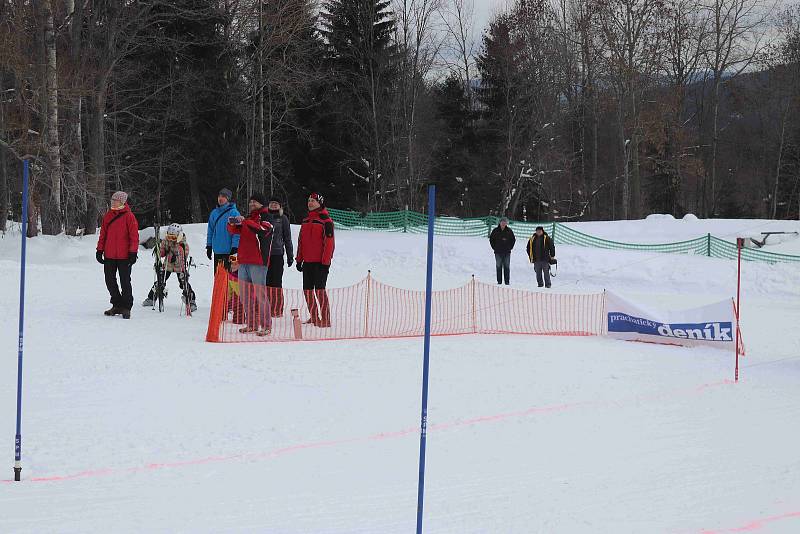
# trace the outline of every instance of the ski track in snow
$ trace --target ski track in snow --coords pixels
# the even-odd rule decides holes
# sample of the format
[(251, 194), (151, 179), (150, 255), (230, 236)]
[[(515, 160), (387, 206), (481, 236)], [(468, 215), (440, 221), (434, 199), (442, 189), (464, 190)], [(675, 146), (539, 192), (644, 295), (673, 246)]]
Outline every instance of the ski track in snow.
[[(305, 450), (340, 446), (360, 442), (406, 437), (411, 434), (420, 434), (418, 426), (395, 431), (389, 431), (358, 438), (299, 444), (259, 453), (244, 453), (227, 456), (210, 457), (164, 463), (151, 463), (141, 467), (135, 467), (119, 470), (109, 468), (66, 475), (56, 475), (32, 478), (25, 481), (33, 483), (40, 482), (58, 482), (77, 479), (129, 473), (137, 473), (163, 469), (177, 468), (231, 461), (254, 461), (274, 458), (285, 454), (301, 452)], [(733, 380), (724, 380), (716, 383), (704, 384), (692, 389), (666, 392), (650, 396), (599, 402), (585, 401), (576, 403), (533, 407), (518, 411), (476, 417), (460, 421), (432, 424), (427, 427), (428, 433), (452, 429), (457, 427), (498, 422), (508, 419), (542, 414), (555, 413), (581, 408), (604, 406), (610, 407), (628, 405), (635, 402), (643, 402), (668, 399), (675, 395), (684, 395), (692, 393), (700, 393), (712, 388), (735, 384)], [(14, 483), (13, 479), (3, 479), (0, 483)]]
[[(194, 224), (186, 228), (199, 269), (191, 273), (200, 309), (193, 318), (180, 318), (173, 281), (164, 315), (137, 306), (131, 322), (99, 315), (108, 304), (100, 267), (93, 259), (94, 238), (41, 237), (29, 242), (23, 438), (23, 484), (10, 483), (16, 391), (16, 347), (19, 238), (12, 233), (0, 238), (0, 324), (0, 346), (8, 347), (0, 363), (0, 427), (7, 430), (8, 471), (0, 487), (0, 532), (137, 532), (404, 533), (414, 531), (422, 339), (217, 345), (203, 343), (212, 276), (204, 254), (204, 226)], [(749, 355), (742, 360), (742, 381), (732, 385), (733, 355), (714, 349), (685, 349), (590, 338), (531, 336), (462, 336), (433, 339), (425, 516), (426, 533), (481, 533), (800, 532), (800, 436), (796, 423), (800, 414), (800, 304), (800, 265), (743, 264), (742, 328)], [(735, 262), (698, 257), (560, 247), (555, 291), (584, 292), (607, 288), (655, 305), (687, 307), (734, 295)], [(339, 231), (330, 286), (346, 286), (365, 276), (367, 268), (384, 283), (417, 289), (424, 286), (425, 236)], [(797, 222), (733, 221), (640, 221), (578, 224), (578, 230), (615, 240), (660, 242), (765, 229), (797, 229)], [(459, 287), (473, 274), (485, 282), (494, 280), (494, 261), (485, 239), (436, 237), (435, 288)], [(537, 290), (523, 251), (525, 236), (520, 236), (512, 260), (513, 286)], [(149, 257), (143, 249), (132, 279), (138, 304), (152, 283)], [(299, 287), (299, 274), (286, 270), (286, 287)], [(781, 252), (798, 253), (792, 241), (781, 244)]]

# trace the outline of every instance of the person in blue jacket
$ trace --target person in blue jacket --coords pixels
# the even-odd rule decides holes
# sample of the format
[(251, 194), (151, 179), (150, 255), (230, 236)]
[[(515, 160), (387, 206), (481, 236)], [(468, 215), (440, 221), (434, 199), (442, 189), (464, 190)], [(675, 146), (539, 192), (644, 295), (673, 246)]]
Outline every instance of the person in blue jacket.
[(237, 208), (235, 203), (231, 201), (232, 193), (229, 189), (223, 188), (218, 195), (218, 206), (211, 212), (208, 223), (206, 253), (209, 260), (214, 258), (214, 272), (219, 264), (223, 263), (226, 269), (230, 271), (230, 256), (237, 254), (240, 236), (236, 234), (230, 234), (227, 229), (229, 217), (237, 217), (241, 215)]

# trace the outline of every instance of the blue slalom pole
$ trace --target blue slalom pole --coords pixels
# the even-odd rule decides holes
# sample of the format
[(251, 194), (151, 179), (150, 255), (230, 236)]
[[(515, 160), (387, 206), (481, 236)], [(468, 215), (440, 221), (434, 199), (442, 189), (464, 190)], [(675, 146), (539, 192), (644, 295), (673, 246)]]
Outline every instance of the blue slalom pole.
[(425, 319), (424, 353), (423, 370), (422, 400), (419, 469), (417, 520), (416, 534), (422, 534), (424, 494), (425, 463), (426, 457), (427, 417), (429, 370), (431, 325), (432, 283), (435, 208), (435, 185), (430, 185), (428, 189), (428, 232)]
[(22, 213), (21, 230), (21, 261), (20, 284), (19, 311), (18, 356), (17, 397), (14, 476), (15, 481), (21, 481), (21, 423), (23, 352), (24, 314), (25, 290), (27, 229), (29, 184), (29, 160), (23, 160), (23, 169)]

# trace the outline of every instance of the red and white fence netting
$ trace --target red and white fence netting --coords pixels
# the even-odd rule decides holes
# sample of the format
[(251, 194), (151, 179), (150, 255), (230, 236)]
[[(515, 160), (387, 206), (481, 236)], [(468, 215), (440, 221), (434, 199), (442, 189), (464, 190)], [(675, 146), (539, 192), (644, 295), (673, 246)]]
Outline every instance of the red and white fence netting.
[[(397, 288), (381, 283), (369, 276), (350, 287), (311, 291), (260, 286), (242, 282), (223, 269), (219, 269), (216, 276), (206, 340), (213, 342), (233, 342), (315, 340), (412, 337), (424, 335), (425, 292)], [(582, 294), (566, 294), (523, 291), (473, 280), (459, 288), (432, 292), (432, 334), (438, 336), (476, 333), (483, 334), (532, 334), (578, 336), (598, 336), (604, 333), (604, 293)]]

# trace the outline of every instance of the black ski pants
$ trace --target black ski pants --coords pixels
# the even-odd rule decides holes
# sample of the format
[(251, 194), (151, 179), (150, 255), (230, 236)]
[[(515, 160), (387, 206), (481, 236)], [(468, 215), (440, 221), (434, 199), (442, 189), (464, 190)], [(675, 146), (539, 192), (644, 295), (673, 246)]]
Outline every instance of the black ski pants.
[(311, 318), (311, 322), (317, 325), (326, 327), (330, 327), (330, 307), (326, 287), (329, 271), (329, 267), (319, 263), (303, 263), (303, 286), (305, 299)]
[(284, 271), (284, 258), (282, 254), (280, 255), (271, 255), (266, 277), (266, 284), (269, 289), (267, 290), (270, 298), (272, 317), (282, 317), (284, 313), (284, 298), (282, 286), (282, 279)]
[(214, 267), (212, 275), (216, 275), (216, 270), (219, 264), (222, 263), (225, 269), (230, 272), (231, 268), (230, 259), (230, 254), (218, 254), (214, 253), (213, 258), (214, 256)]
[[(105, 259), (104, 268), (105, 282), (110, 295), (110, 301), (113, 306), (119, 309), (131, 311), (133, 304), (133, 298), (131, 282), (131, 269), (132, 265), (128, 259), (121, 260)], [(117, 282), (117, 273), (119, 277), (119, 286)]]
[[(179, 286), (182, 292), (185, 291), (189, 294), (190, 302), (195, 302), (195, 294), (188, 281), (188, 278), (185, 273), (176, 273), (179, 282)], [(156, 281), (151, 289), (148, 298), (152, 300), (155, 298), (155, 295), (157, 283)], [(166, 281), (167, 281), (172, 273), (171, 271), (165, 271), (165, 275), (164, 280), (166, 286)]]

